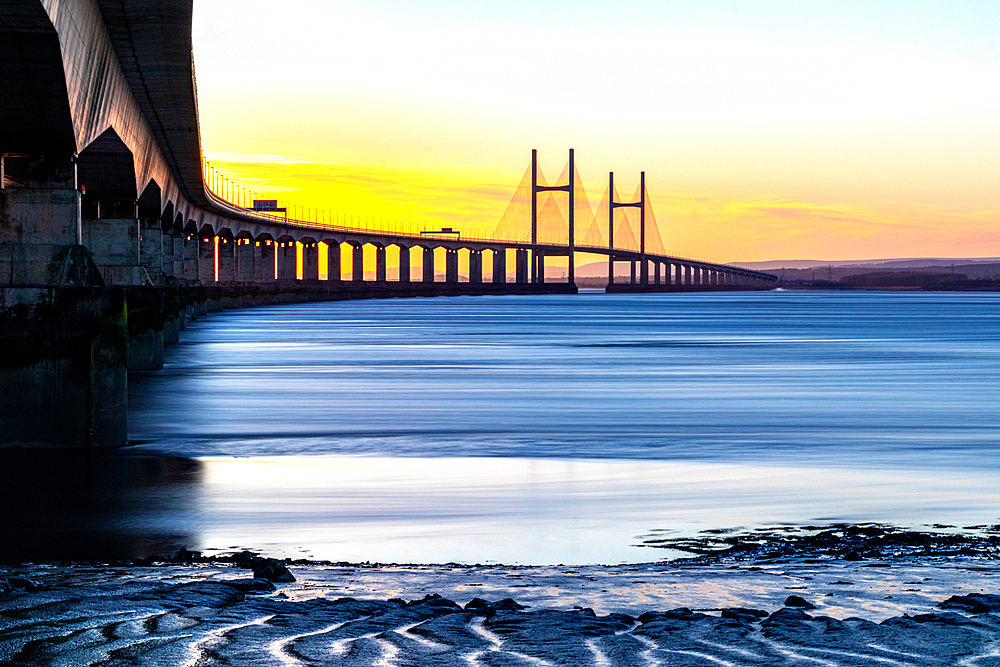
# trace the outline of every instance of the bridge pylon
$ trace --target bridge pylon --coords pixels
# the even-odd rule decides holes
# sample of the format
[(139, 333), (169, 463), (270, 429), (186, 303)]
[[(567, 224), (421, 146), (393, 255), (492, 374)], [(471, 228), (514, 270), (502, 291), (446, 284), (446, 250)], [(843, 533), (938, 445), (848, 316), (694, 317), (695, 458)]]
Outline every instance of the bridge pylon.
[[(645, 171), (640, 173), (640, 200), (636, 202), (615, 202), (614, 173), (609, 171), (609, 240), (608, 244), (609, 252), (609, 274), (608, 278), (609, 284), (614, 284), (614, 212), (616, 208), (635, 207), (640, 209), (640, 284), (648, 284), (648, 267), (645, 248), (646, 232), (645, 218), (646, 206)], [(632, 278), (635, 278), (633, 264)]]
[(532, 248), (531, 271), (531, 283), (544, 283), (544, 257), (538, 250), (538, 193), (543, 192), (560, 191), (568, 193), (568, 284), (575, 284), (575, 217), (574, 213), (575, 205), (575, 173), (574, 150), (570, 147), (568, 161), (569, 182), (565, 185), (543, 186), (538, 184), (537, 150), (532, 148), (531, 175), (531, 244)]

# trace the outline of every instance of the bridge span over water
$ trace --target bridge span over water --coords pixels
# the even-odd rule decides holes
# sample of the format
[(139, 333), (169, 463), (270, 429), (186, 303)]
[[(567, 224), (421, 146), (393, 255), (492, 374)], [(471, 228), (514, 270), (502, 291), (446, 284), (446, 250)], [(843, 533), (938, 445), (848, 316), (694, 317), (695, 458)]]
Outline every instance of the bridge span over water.
[[(527, 215), (507, 215), (490, 238), (353, 228), (320, 220), (297, 220), (255, 209), (210, 188), (201, 147), (191, 35), (192, 0), (0, 0), (0, 350), (0, 444), (122, 444), (126, 438), (127, 369), (162, 368), (162, 345), (174, 342), (189, 316), (208, 309), (294, 300), (445, 294), (575, 292), (574, 272), (577, 253), (605, 255), (609, 263), (609, 290), (767, 289), (776, 277), (736, 267), (671, 256), (663, 246), (655, 221), (647, 226), (648, 198), (643, 185), (637, 201), (620, 202), (610, 182), (607, 209), (580, 219), (578, 181), (571, 150), (567, 183), (545, 184), (533, 155)], [(559, 282), (546, 278), (545, 260), (564, 257), (569, 275)], [(628, 262), (632, 268), (623, 285), (615, 279), (615, 262)], [(564, 192), (569, 202), (549, 205)], [(597, 222), (605, 215), (607, 235)]]

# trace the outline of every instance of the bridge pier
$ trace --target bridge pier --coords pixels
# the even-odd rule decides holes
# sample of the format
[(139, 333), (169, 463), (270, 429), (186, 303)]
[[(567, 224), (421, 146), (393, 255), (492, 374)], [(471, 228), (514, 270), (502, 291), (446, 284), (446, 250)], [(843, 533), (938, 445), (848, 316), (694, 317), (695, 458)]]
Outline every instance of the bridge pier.
[(401, 283), (407, 283), (411, 282), (411, 265), (410, 248), (407, 246), (402, 244), (398, 244), (399, 254), (399, 268), (398, 281)]
[(654, 285), (661, 285), (661, 263), (657, 261), (654, 264)]
[(197, 235), (197, 265), (198, 269), (197, 278), (203, 285), (215, 284), (215, 237), (208, 234), (202, 233)]
[(297, 255), (295, 242), (286, 238), (278, 240), (276, 249), (277, 267), (277, 280), (295, 280), (297, 277)]
[(162, 241), (163, 255), (161, 263), (162, 274), (166, 277), (175, 277), (174, 269), (175, 265), (175, 250), (176, 246), (175, 242), (176, 236), (172, 231), (162, 231)]
[(536, 255), (537, 273), (537, 281), (540, 285), (545, 283), (545, 256), (543, 251), (537, 251)]
[(314, 240), (303, 241), (303, 280), (310, 281), (319, 281), (319, 244)]
[(326, 240), (325, 243), (327, 247), (327, 280), (337, 282), (341, 281), (341, 248), (339, 242), (331, 240)]
[(639, 259), (640, 270), (639, 275), (640, 283), (643, 285), (649, 285), (649, 269), (648, 262), (645, 258)]
[[(155, 286), (163, 284), (165, 252), (165, 235), (162, 230), (158, 219), (140, 221), (139, 258), (139, 263), (145, 270), (148, 277)], [(172, 241), (170, 250), (172, 255)]]
[(359, 283), (364, 282), (364, 258), (363, 245), (356, 242), (352, 242), (352, 281)]
[(636, 263), (634, 260), (629, 262), (630, 266), (630, 284), (636, 284)]
[(492, 280), (493, 284), (506, 284), (506, 249), (501, 249), (499, 250), (493, 249), (493, 271)]
[(266, 283), (273, 282), (276, 277), (275, 265), (276, 257), (276, 245), (274, 241), (270, 239), (261, 239), (254, 242), (254, 282)]
[(237, 282), (244, 283), (251, 283), (255, 281), (256, 266), (255, 259), (255, 247), (252, 239), (245, 237), (236, 239), (236, 267)]
[(446, 257), (446, 282), (456, 284), (459, 282), (458, 273), (458, 254), (457, 250), (451, 248), (447, 248)]
[(518, 284), (528, 284), (528, 251), (523, 249), (517, 249), (515, 252), (515, 282)]
[(434, 253), (434, 249), (429, 247), (424, 247), (422, 257), (422, 282), (428, 284), (435, 283)]
[(469, 282), (475, 284), (480, 284), (483, 282), (482, 277), (483, 272), (482, 251), (478, 250), (469, 250), (469, 262), (470, 266), (469, 273)]
[(386, 249), (384, 245), (375, 245), (376, 261), (376, 273), (375, 280), (379, 283), (385, 283), (387, 278), (386, 263)]
[(218, 236), (218, 283), (231, 283), (237, 281), (236, 268), (236, 246), (235, 241), (230, 235)]

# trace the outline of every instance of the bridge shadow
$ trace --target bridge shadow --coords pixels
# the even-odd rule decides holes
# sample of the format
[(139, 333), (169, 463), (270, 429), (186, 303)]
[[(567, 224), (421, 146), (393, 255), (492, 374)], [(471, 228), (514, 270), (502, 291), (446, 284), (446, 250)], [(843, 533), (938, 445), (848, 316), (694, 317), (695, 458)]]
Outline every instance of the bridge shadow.
[(202, 473), (201, 463), (192, 459), (128, 454), (119, 450), (0, 450), (0, 506), (4, 507), (4, 519), (0, 527), (0, 563), (135, 559), (185, 546), (194, 548), (195, 536), (178, 527), (190, 526)]

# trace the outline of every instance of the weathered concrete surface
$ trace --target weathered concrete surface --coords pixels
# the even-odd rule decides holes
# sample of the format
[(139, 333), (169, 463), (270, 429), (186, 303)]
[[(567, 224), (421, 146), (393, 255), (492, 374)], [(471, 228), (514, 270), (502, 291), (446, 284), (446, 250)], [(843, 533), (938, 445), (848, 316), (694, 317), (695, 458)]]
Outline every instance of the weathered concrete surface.
[(0, 447), (91, 446), (123, 445), (127, 438), (127, 415), (126, 406), (128, 349), (125, 296), (123, 290), (96, 287), (28, 288), (0, 288), (0, 434)]

